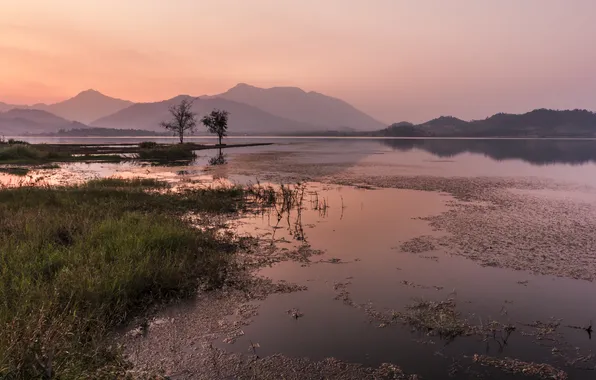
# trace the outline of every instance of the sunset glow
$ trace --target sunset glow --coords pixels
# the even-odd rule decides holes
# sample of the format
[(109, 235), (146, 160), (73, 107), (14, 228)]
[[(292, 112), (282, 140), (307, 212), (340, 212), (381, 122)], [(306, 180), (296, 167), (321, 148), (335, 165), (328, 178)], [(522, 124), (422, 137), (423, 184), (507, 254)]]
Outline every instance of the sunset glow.
[(484, 117), (498, 111), (521, 112), (540, 107), (596, 109), (596, 51), (594, 47), (596, 2), (589, 0), (414, 1), (382, 0), (371, 1), (339, 0), (320, 1), (238, 0), (86, 0), (0, 0), (0, 101), (15, 104), (59, 101), (88, 88), (94, 88), (108, 95), (133, 101), (157, 101), (183, 93), (195, 95), (217, 94), (241, 81), (262, 87), (295, 86), (341, 98), (385, 122), (426, 120), (439, 115), (452, 115), (467, 119)]

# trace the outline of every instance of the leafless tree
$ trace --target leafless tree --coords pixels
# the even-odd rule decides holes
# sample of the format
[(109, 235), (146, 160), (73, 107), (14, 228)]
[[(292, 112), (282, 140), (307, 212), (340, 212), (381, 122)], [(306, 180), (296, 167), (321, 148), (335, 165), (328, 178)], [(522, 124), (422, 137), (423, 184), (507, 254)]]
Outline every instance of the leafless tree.
[(229, 112), (225, 110), (214, 109), (210, 114), (203, 117), (201, 121), (207, 128), (210, 133), (217, 134), (219, 141), (218, 145), (222, 145), (222, 138), (227, 136), (228, 118)]
[(172, 105), (169, 109), (170, 114), (172, 115), (172, 119), (168, 122), (161, 122), (160, 126), (172, 132), (179, 137), (181, 145), (183, 143), (185, 134), (194, 132), (197, 124), (196, 115), (192, 110), (193, 100), (184, 99), (177, 105)]

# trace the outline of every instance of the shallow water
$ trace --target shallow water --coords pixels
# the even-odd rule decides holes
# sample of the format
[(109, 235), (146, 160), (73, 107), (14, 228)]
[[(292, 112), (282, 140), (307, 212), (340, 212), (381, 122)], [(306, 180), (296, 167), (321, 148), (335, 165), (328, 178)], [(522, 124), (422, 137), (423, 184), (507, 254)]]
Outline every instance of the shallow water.
[[(570, 328), (565, 325), (586, 325), (596, 314), (596, 306), (588, 301), (596, 290), (596, 283), (536, 275), (499, 268), (484, 267), (463, 258), (446, 255), (440, 247), (417, 254), (401, 251), (400, 244), (421, 235), (442, 235), (419, 218), (445, 212), (452, 197), (441, 193), (391, 189), (370, 190), (309, 184), (309, 190), (328, 200), (329, 208), (324, 214), (307, 204), (301, 215), (305, 231), (305, 239), (313, 248), (323, 250), (324, 255), (312, 257), (309, 265), (287, 261), (262, 270), (259, 274), (277, 280), (284, 280), (308, 287), (309, 291), (271, 296), (265, 301), (253, 323), (244, 329), (245, 334), (232, 345), (221, 343), (220, 348), (244, 352), (251, 342), (259, 342), (259, 355), (266, 356), (280, 352), (292, 356), (305, 356), (318, 360), (331, 356), (342, 360), (376, 366), (384, 362), (397, 363), (408, 373), (416, 373), (427, 378), (443, 378), (456, 362), (461, 367), (455, 378), (470, 378), (478, 369), (470, 365), (473, 354), (484, 354), (557, 364), (576, 378), (591, 378), (593, 373), (565, 368), (565, 361), (552, 354), (553, 346), (573, 357), (579, 356), (574, 347), (580, 348), (583, 354), (596, 349), (596, 344), (585, 331)], [(416, 298), (440, 301), (453, 297), (462, 316), (475, 325), (495, 320), (516, 325), (517, 330), (503, 349), (494, 341), (483, 342), (481, 337), (456, 338), (452, 343), (417, 332), (401, 325), (379, 328), (380, 322), (370, 319), (364, 310), (344, 304), (333, 286), (343, 282), (355, 304), (371, 305), (377, 310), (401, 310)], [(242, 220), (239, 229), (250, 234), (260, 234), (302, 245), (292, 237), (296, 215), (290, 215), (290, 225), (284, 220), (280, 224), (284, 228), (277, 228), (277, 218), (273, 217), (253, 217)], [(552, 319), (562, 319), (558, 341), (543, 343), (522, 335), (522, 330), (533, 331), (523, 325), (539, 321), (547, 322)], [(295, 308), (305, 315), (297, 320), (289, 317), (286, 311)]]
[[(307, 181), (307, 194), (302, 212), (285, 215), (279, 223), (274, 212), (248, 217), (237, 222), (239, 232), (274, 240), (279, 248), (293, 248), (306, 243), (323, 254), (310, 257), (310, 263), (286, 261), (261, 270), (258, 275), (307, 286), (308, 291), (273, 295), (260, 304), (259, 313), (234, 344), (219, 342), (217, 347), (245, 354), (250, 344), (258, 343), (257, 355), (266, 356), (278, 353), (317, 360), (328, 357), (375, 366), (387, 361), (426, 378), (444, 378), (449, 373), (456, 378), (513, 378), (508, 374), (476, 365), (471, 361), (474, 354), (514, 358), (529, 362), (548, 363), (569, 373), (572, 379), (593, 379), (595, 341), (583, 330), (568, 326), (587, 327), (596, 316), (596, 306), (592, 301), (596, 283), (569, 277), (592, 278), (596, 235), (596, 141), (581, 140), (270, 139), (275, 145), (224, 150), (225, 164), (209, 165), (218, 151), (199, 151), (199, 158), (189, 166), (166, 167), (125, 164), (68, 164), (59, 170), (34, 172), (30, 179), (52, 183), (70, 183), (96, 176), (153, 177), (170, 181), (210, 185), (215, 179), (247, 184), (261, 179), (273, 183)], [(474, 325), (485, 325), (494, 320), (517, 327), (505, 344), (477, 335), (446, 341), (397, 323), (383, 327), (370, 310), (386, 313), (403, 310), (416, 299), (439, 301), (454, 298), (462, 318)], [(538, 321), (547, 323), (561, 320), (554, 333), (536, 336), (538, 329), (527, 325)], [(305, 314), (296, 320), (287, 313), (294, 308)], [(573, 261), (590, 273), (574, 272)], [(0, 181), (15, 180), (13, 176), (0, 174)], [(349, 185), (367, 184), (364, 189)]]

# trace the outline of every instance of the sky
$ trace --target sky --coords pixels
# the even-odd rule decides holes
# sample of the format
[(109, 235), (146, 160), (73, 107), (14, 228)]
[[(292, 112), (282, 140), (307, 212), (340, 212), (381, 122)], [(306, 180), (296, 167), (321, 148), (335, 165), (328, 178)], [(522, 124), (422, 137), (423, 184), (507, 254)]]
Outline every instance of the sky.
[(535, 108), (571, 109), (578, 108), (596, 110), (596, 22), (596, 0), (206, 0), (0, 0), (0, 101), (14, 104), (61, 101), (91, 87), (109, 96), (135, 101), (158, 101), (181, 94), (199, 95), (220, 93), (240, 82), (262, 87), (295, 86), (343, 99), (380, 120), (388, 123), (402, 121), (422, 122), (441, 115), (451, 115), (465, 119), (479, 119), (498, 112), (525, 112)]

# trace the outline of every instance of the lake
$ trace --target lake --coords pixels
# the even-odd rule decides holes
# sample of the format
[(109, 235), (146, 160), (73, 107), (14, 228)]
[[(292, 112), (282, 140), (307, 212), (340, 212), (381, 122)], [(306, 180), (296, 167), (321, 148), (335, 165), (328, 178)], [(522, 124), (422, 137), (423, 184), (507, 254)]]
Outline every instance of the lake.
[[(261, 357), (279, 354), (319, 361), (330, 357), (374, 367), (393, 362), (406, 372), (428, 378), (524, 378), (535, 369), (527, 363), (545, 363), (542, 374), (555, 369), (566, 372), (571, 379), (593, 379), (596, 363), (592, 353), (596, 348), (590, 329), (596, 313), (594, 301), (596, 269), (596, 140), (454, 139), (352, 139), (330, 138), (265, 138), (273, 145), (198, 152), (199, 157), (191, 165), (170, 167), (128, 164), (68, 164), (59, 169), (32, 173), (30, 180), (52, 183), (70, 183), (97, 176), (150, 177), (199, 186), (211, 186), (214, 182), (248, 184), (285, 184), (303, 195), (300, 207), (244, 215), (230, 224), (238, 234), (256, 236), (285, 252), (300, 252), (301, 247), (308, 247), (310, 254), (289, 256), (257, 271), (256, 276), (298, 285), (302, 291), (276, 293), (254, 303), (255, 312), (245, 319), (234, 339), (218, 339), (214, 345), (219, 350), (240, 354), (252, 350)], [(203, 303), (163, 311), (171, 326), (132, 342), (138, 365), (151, 365), (157, 349), (169, 371), (183, 371), (198, 353), (183, 343), (174, 351), (163, 348), (164, 335), (176, 330), (181, 343), (196, 339), (192, 315)], [(146, 139), (92, 139), (99, 144), (138, 142)], [(260, 141), (264, 138), (229, 138), (229, 143)], [(12, 183), (16, 178), (0, 173), (3, 183)]]

